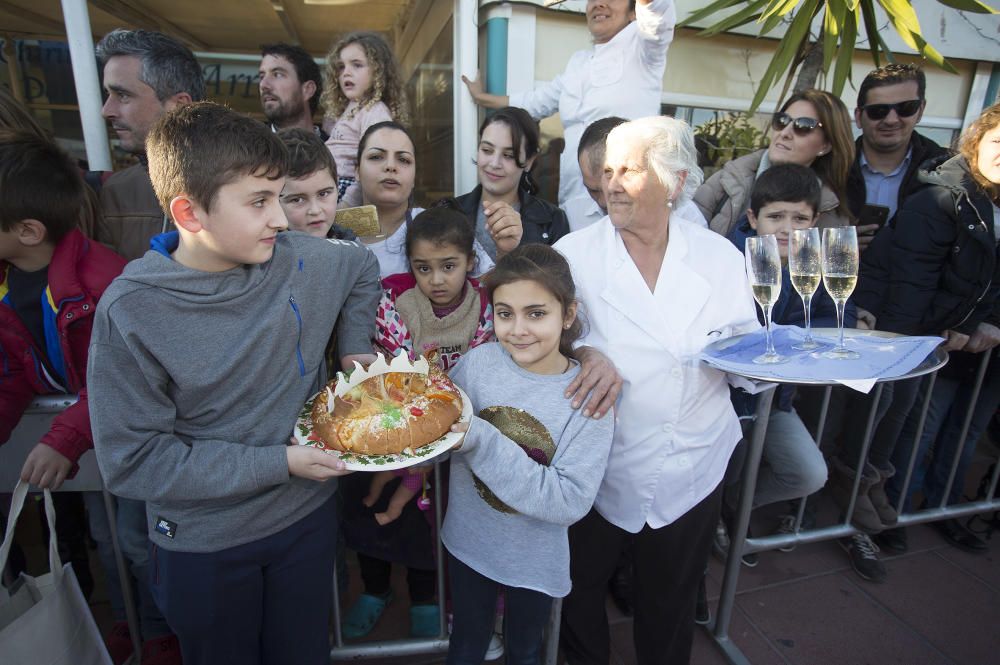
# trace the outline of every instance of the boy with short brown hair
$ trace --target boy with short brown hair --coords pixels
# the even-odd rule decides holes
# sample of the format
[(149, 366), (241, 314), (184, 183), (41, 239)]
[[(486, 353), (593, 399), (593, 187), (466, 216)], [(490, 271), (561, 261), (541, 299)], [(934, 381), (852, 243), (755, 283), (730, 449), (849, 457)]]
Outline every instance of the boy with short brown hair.
[(334, 482), (322, 482), (345, 472), (342, 462), (317, 449), (287, 445), (302, 404), (325, 384), (324, 349), (336, 322), (343, 364), (372, 358), (370, 337), (380, 293), (377, 260), (366, 248), (348, 241), (321, 242), (297, 233), (280, 233), (288, 226), (278, 200), (287, 170), (287, 154), (279, 139), (264, 125), (214, 103), (195, 103), (167, 115), (154, 126), (146, 142), (151, 178), (159, 200), (179, 230), (154, 238), (154, 250), (132, 264), (110, 288), (98, 312), (91, 352), (92, 415), (99, 463), (111, 492), (146, 501), (152, 544), (153, 596), (180, 640), (185, 664), (282, 662), (319, 663), (328, 661), (335, 525)]

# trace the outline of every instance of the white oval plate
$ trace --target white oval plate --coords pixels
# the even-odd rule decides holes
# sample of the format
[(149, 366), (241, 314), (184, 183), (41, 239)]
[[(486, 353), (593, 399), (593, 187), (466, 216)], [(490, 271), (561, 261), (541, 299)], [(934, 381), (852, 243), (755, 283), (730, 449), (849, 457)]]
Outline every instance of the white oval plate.
[[(344, 461), (348, 470), (373, 472), (377, 471), (402, 469), (424, 463), (448, 451), (462, 440), (463, 434), (449, 431), (437, 440), (416, 450), (414, 454), (406, 454), (368, 455), (330, 450), (323, 450), (337, 456)], [(297, 444), (314, 447), (321, 441), (313, 435), (311, 419), (312, 404), (320, 393), (316, 393), (306, 402), (296, 421), (293, 435)], [(473, 414), (471, 402), (465, 392), (456, 385), (463, 401), (462, 412), (457, 422), (469, 423)]]

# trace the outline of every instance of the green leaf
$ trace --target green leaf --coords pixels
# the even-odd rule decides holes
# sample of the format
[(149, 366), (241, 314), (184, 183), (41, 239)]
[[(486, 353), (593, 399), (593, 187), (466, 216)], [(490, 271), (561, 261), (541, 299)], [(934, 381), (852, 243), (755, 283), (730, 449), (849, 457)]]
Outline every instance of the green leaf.
[(917, 16), (911, 4), (906, 0), (878, 0), (900, 35), (907, 44), (916, 50), (917, 48), (913, 35), (919, 35), (921, 30)]
[(808, 37), (810, 25), (817, 11), (819, 0), (804, 0), (797, 12), (785, 36), (780, 43), (779, 48), (768, 67), (760, 83), (750, 106), (751, 113), (757, 109), (775, 80), (786, 72), (799, 51), (804, 40)]
[(762, 15), (762, 19), (766, 19), (772, 16), (784, 16), (794, 9), (800, 0), (771, 0), (769, 7)]
[(884, 45), (878, 30), (877, 21), (872, 0), (864, 0), (861, 4), (862, 14), (869, 43), (869, 49), (872, 55), (873, 62), (876, 68), (881, 66), (880, 61), (880, 45)]
[(824, 18), (823, 41), (823, 59), (822, 72), (828, 72), (838, 46), (837, 45), (840, 37), (847, 12), (847, 7), (844, 0), (827, 0)]
[(762, 36), (768, 34), (776, 27), (784, 22), (784, 17), (778, 14), (774, 14), (765, 20), (761, 19), (762, 23), (762, 26), (758, 34)]
[(941, 53), (936, 50), (933, 46), (926, 42), (921, 35), (917, 34), (914, 38), (916, 42), (918, 51), (926, 58), (942, 69), (950, 73), (957, 74), (958, 72), (951, 63), (947, 61)]
[(842, 33), (840, 49), (837, 56), (837, 60), (832, 83), (832, 91), (835, 96), (841, 96), (846, 81), (850, 79), (854, 52), (858, 29), (856, 13), (852, 12), (846, 15)]
[(754, 3), (750, 3), (744, 9), (721, 21), (699, 32), (699, 36), (712, 36), (739, 27), (757, 19), (760, 16)]
[[(677, 27), (689, 27), (693, 23), (699, 22), (706, 17), (735, 5), (745, 4), (740, 0), (718, 0), (701, 9), (691, 14), (683, 20), (677, 23)], [(763, 5), (766, 0), (763, 0), (758, 3)]]
[(987, 14), (995, 14), (999, 12), (990, 6), (975, 0), (938, 0), (939, 3), (958, 10), (974, 13)]
[(939, 67), (951, 73), (957, 73), (954, 67), (932, 46), (923, 38), (917, 16), (912, 6), (904, 0), (878, 0), (889, 16), (897, 32), (906, 44)]

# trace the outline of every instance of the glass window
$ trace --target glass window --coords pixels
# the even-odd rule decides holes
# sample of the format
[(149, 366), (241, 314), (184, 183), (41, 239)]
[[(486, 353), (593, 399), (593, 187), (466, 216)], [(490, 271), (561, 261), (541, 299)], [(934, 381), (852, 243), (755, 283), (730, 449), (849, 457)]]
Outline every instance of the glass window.
[(417, 205), (426, 206), (443, 197), (452, 196), (454, 187), (453, 59), (453, 19), (449, 19), (408, 82), (407, 90), (412, 116), (410, 128), (414, 139), (417, 164), (414, 198)]

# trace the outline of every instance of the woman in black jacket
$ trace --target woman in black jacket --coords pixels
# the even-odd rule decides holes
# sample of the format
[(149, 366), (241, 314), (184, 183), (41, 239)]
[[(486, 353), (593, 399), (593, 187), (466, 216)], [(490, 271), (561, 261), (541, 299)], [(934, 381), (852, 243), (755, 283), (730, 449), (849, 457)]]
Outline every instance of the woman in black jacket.
[[(1000, 104), (985, 111), (962, 137), (959, 154), (920, 174), (921, 187), (904, 202), (891, 227), (885, 227), (863, 256), (861, 276), (856, 296), (857, 305), (875, 314), (877, 329), (911, 335), (942, 335), (948, 339), (944, 349), (980, 351), (1000, 343), (998, 296), (1000, 292), (1000, 266), (998, 245), (1000, 226)], [(914, 403), (920, 379), (891, 384), (891, 402), (874, 435), (864, 471), (854, 522), (865, 531), (877, 532), (896, 523), (896, 512), (884, 494), (885, 481), (895, 473), (890, 461), (904, 425)], [(854, 418), (855, 426), (846, 425), (844, 450), (831, 464), (831, 488), (839, 503), (847, 503), (859, 460), (865, 418)], [(859, 519), (870, 518), (868, 524), (858, 524)], [(850, 413), (863, 413), (852, 407)]]
[(521, 243), (542, 243), (550, 245), (569, 232), (569, 225), (565, 214), (560, 208), (535, 196), (536, 187), (530, 176), (530, 171), (539, 152), (540, 132), (537, 124), (524, 109), (506, 106), (487, 117), (481, 127), (476, 162), (479, 185), (472, 191), (455, 199), (456, 206), (474, 220), (476, 237), (495, 261), (497, 252), (494, 237), (518, 225), (523, 231)]

